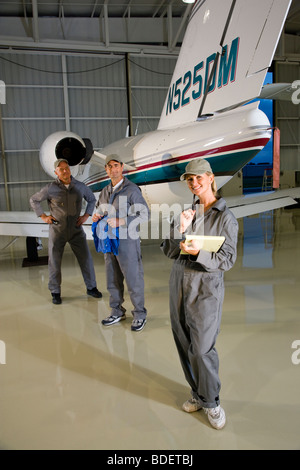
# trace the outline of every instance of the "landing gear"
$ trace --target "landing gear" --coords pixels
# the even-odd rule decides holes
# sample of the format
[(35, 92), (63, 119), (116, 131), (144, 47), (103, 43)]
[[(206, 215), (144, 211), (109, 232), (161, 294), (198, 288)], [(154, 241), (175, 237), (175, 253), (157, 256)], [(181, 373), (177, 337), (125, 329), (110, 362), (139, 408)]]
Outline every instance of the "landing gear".
[(38, 260), (38, 246), (37, 239), (34, 237), (26, 237), (26, 245), (27, 255), (28, 261), (33, 262), (37, 262)]
[(38, 257), (38, 251), (42, 249), (43, 248), (42, 243), (40, 238), (32, 237), (26, 237), (26, 242), (27, 256), (28, 257), (23, 259), (22, 267), (27, 267), (41, 265), (46, 265), (48, 262), (48, 256), (44, 256)]

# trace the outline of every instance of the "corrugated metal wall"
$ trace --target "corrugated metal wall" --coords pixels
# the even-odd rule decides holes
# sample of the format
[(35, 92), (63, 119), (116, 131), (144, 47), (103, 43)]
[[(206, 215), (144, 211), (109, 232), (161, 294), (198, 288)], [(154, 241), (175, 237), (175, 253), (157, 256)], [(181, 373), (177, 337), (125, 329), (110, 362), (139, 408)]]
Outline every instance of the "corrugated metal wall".
[[(5, 83), (6, 103), (1, 105), (4, 148), (7, 170), (7, 185), (11, 210), (30, 210), (28, 198), (49, 180), (39, 163), (39, 148), (48, 135), (59, 130), (69, 130), (90, 139), (97, 150), (125, 136), (128, 123), (127, 109), (126, 64), (125, 56), (97, 55), (90, 56), (47, 53), (34, 53), (16, 54), (0, 52), (0, 79)], [(134, 133), (147, 132), (156, 129), (176, 61), (174, 57), (167, 58), (130, 56), (130, 76), (131, 80), (133, 125)], [(8, 210), (4, 182), (4, 170), (2, 166), (0, 180), (0, 210)]]
[(137, 128), (139, 134), (153, 130), (157, 127), (158, 122), (170, 83), (175, 65), (177, 59), (165, 58), (149, 58), (133, 57), (130, 61), (131, 81), (132, 85), (133, 131), (134, 134)]

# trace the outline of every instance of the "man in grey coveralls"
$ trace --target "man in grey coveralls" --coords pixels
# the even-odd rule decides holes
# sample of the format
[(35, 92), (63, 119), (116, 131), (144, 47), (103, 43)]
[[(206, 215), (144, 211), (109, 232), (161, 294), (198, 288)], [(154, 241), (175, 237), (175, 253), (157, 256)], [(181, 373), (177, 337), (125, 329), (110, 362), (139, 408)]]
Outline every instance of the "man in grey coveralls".
[(125, 309), (122, 305), (124, 301), (124, 277), (126, 282), (131, 301), (134, 307), (132, 311), (133, 319), (131, 326), (131, 331), (139, 331), (143, 329), (146, 323), (147, 310), (144, 305), (144, 276), (141, 252), (141, 244), (138, 230), (140, 223), (148, 221), (149, 217), (149, 210), (147, 204), (142, 195), (140, 188), (123, 175), (124, 166), (118, 155), (113, 154), (106, 157), (106, 171), (111, 181), (101, 192), (96, 207), (96, 211), (92, 218), (95, 223), (106, 214), (109, 227), (119, 228), (119, 241), (118, 256), (110, 252), (104, 254), (107, 280), (107, 288), (110, 294), (110, 300), (111, 314), (101, 322), (105, 326), (109, 326), (126, 319)]
[[(48, 260), (49, 276), (49, 281), (48, 286), (52, 296), (52, 302), (55, 304), (61, 304), (61, 264), (65, 245), (68, 241), (79, 263), (85, 284), (86, 284), (87, 294), (96, 298), (101, 298), (102, 294), (97, 290), (93, 261), (82, 225), (93, 212), (96, 200), (92, 191), (83, 183), (78, 181), (72, 177), (70, 168), (67, 160), (63, 159), (57, 159), (54, 164), (54, 171), (57, 176), (56, 180), (50, 183), (33, 195), (30, 199), (31, 207), (44, 222), (49, 224)], [(41, 203), (47, 200), (50, 211), (50, 215), (45, 214)], [(80, 215), (82, 208), (82, 202), (84, 198), (87, 203), (85, 213)]]
[[(222, 429), (226, 421), (224, 409), (220, 405), (219, 392), (221, 386), (219, 376), (219, 360), (215, 345), (220, 328), (224, 293), (224, 272), (232, 268), (235, 263), (238, 231), (238, 223), (232, 212), (227, 208), (225, 200), (218, 196), (213, 174), (209, 162), (203, 159), (197, 159), (191, 161), (186, 167), (185, 173), (181, 176), (181, 180), (186, 180), (189, 188), (193, 194), (198, 199), (193, 207), (182, 212), (179, 218), (171, 224), (170, 236), (165, 239), (161, 246), (165, 255), (174, 260), (170, 278), (170, 312), (172, 331), (186, 379), (190, 386), (192, 397), (182, 405), (185, 412), (194, 412), (201, 409), (207, 414), (210, 424), (217, 429)], [(202, 229), (199, 235), (212, 236), (225, 236), (225, 241), (216, 253), (203, 250), (195, 237), (189, 245), (185, 240), (187, 234), (193, 236), (197, 235), (196, 229), (199, 222)], [(203, 209), (199, 212), (195, 209)]]

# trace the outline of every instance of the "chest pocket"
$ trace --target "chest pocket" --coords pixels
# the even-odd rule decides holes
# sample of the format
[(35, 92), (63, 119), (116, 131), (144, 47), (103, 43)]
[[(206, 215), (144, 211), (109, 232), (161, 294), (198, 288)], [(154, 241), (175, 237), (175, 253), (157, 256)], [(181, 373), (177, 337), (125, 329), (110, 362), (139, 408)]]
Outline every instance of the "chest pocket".
[(61, 198), (54, 198), (51, 200), (51, 204), (55, 207), (64, 207), (65, 205), (65, 201)]

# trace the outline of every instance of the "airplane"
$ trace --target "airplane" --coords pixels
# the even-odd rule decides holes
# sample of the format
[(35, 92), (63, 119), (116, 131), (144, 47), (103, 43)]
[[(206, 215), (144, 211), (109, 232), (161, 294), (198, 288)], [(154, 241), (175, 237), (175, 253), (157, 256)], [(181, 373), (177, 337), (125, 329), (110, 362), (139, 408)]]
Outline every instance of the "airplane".
[[(67, 159), (72, 171), (72, 175), (87, 184), (97, 195), (109, 181), (105, 169), (106, 155), (117, 154), (122, 157), (127, 178), (139, 185), (151, 211), (160, 210), (162, 203), (171, 205), (178, 204), (183, 207), (192, 197), (186, 185), (179, 180), (188, 162), (196, 158), (206, 158), (211, 165), (219, 189), (223, 186), (252, 159), (269, 142), (273, 131), (267, 116), (258, 108), (259, 102), (254, 100), (263, 92), (263, 98), (274, 97), (278, 92), (276, 86), (263, 86), (266, 74), (272, 62), (279, 38), (292, 0), (221, 0), (197, 0), (192, 8), (183, 41), (158, 125), (155, 131), (124, 138), (105, 147), (99, 152), (94, 150), (90, 140), (68, 131), (59, 131), (47, 136), (40, 149), (40, 162), (45, 172), (54, 179), (54, 161), (59, 158)], [(0, 212), (0, 235), (27, 236), (27, 257), (36, 258), (36, 238), (48, 237), (48, 226), (32, 212)], [(300, 198), (300, 187), (288, 190), (277, 190), (251, 197), (241, 196), (226, 198), (227, 204), (237, 218), (293, 204)], [(88, 239), (92, 239), (91, 218), (84, 226)]]

